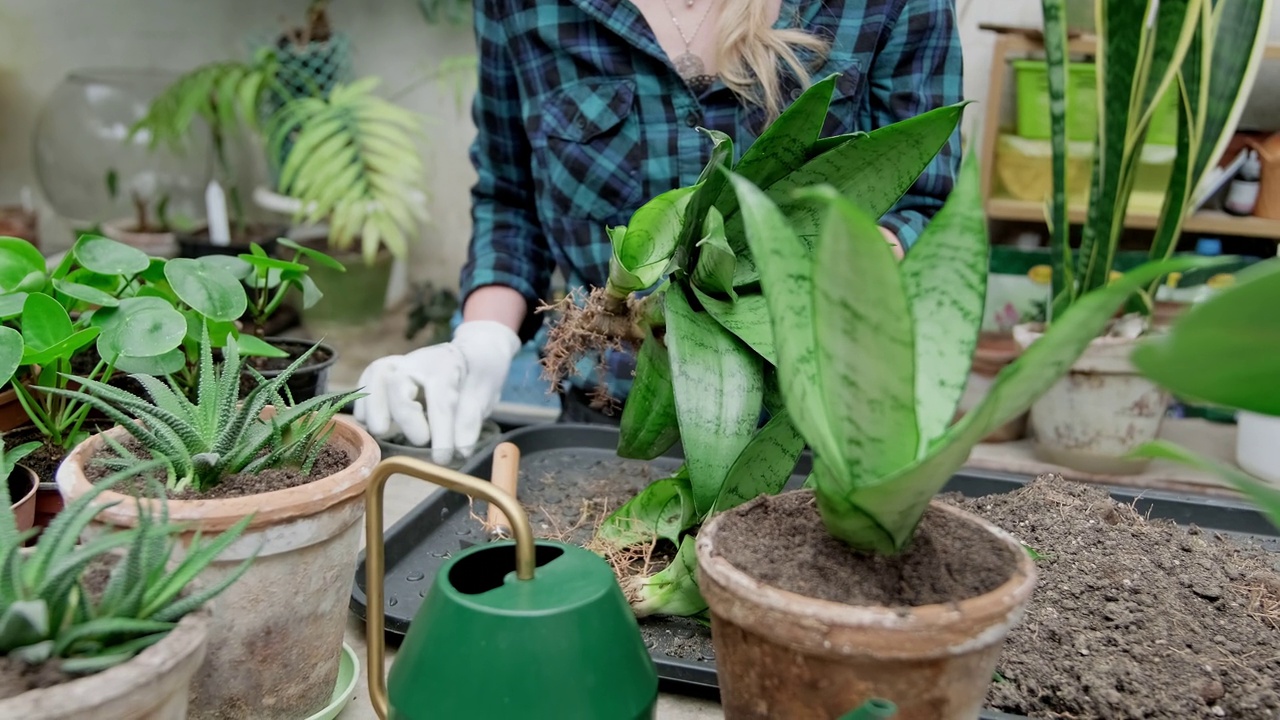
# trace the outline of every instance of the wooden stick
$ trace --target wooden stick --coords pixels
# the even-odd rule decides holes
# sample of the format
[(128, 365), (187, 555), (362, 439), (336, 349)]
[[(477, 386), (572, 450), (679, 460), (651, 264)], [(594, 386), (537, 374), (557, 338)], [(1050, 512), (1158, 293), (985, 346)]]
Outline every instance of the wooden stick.
[[(519, 471), (520, 450), (514, 443), (505, 442), (498, 445), (494, 451), (490, 480), (494, 486), (516, 499)], [(490, 504), (485, 525), (491, 537), (510, 537), (510, 523), (502, 511)]]

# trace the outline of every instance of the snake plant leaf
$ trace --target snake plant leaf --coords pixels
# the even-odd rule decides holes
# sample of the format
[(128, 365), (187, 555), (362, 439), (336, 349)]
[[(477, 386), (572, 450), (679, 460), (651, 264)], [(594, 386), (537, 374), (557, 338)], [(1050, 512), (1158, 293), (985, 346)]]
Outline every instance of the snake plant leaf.
[(818, 139), (811, 148), (807, 157), (811, 160), (817, 156), (833, 150), (851, 140), (868, 135), (863, 131), (856, 131), (854, 132), (837, 135)]
[(735, 300), (737, 296), (733, 284), (736, 261), (735, 256), (725, 236), (723, 217), (717, 208), (713, 207), (708, 210), (704, 224), (703, 238), (695, 245), (698, 249), (698, 258), (693, 271), (692, 283), (693, 287), (711, 293), (726, 294)]
[(679, 440), (680, 436), (672, 378), (671, 362), (668, 350), (650, 331), (637, 353), (635, 377), (620, 420), (620, 434), (617, 452), (620, 457), (643, 460), (651, 460), (663, 454)]
[(907, 296), (914, 333), (915, 365), (915, 401), (920, 440), (919, 454), (950, 425), (966, 385), (981, 323), (985, 299), (989, 249), (977, 154), (972, 154), (963, 162), (954, 190), (901, 263), (902, 283)]
[(45, 284), (46, 262), (42, 254), (28, 241), (14, 237), (0, 236), (0, 294), (37, 291)]
[(1234, 466), (1199, 454), (1166, 441), (1154, 441), (1137, 449), (1131, 456), (1137, 457), (1169, 460), (1216, 475), (1228, 483), (1258, 506), (1276, 528), (1280, 530), (1280, 490), (1257, 479)]
[(24, 343), (21, 333), (12, 328), (0, 326), (0, 387), (4, 387), (13, 377), (21, 363), (24, 352)]
[(709, 159), (693, 188), (682, 223), (676, 248), (673, 257), (675, 265), (682, 268), (686, 267), (693, 243), (709, 211), (723, 194), (723, 190), (726, 181), (720, 172), (721, 168), (731, 167), (734, 160), (734, 143), (728, 135), (719, 131), (699, 128), (699, 131), (707, 135), (713, 143)]
[(773, 415), (763, 428), (759, 430), (732, 466), (711, 512), (712, 515), (731, 509), (762, 494), (776, 494), (781, 491), (789, 479), (805, 446), (804, 438), (795, 427), (786, 411), (784, 410)]
[(757, 429), (762, 404), (763, 368), (761, 359), (707, 314), (694, 311), (679, 288), (674, 286), (666, 294), (667, 345), (670, 353), (673, 386), (681, 441), (686, 457), (696, 509), (701, 514), (708, 512), (716, 501), (726, 475)]
[(818, 361), (817, 334), (806, 328), (796, 319), (813, 318), (814, 298), (805, 288), (812, 288), (814, 268), (808, 247), (795, 235), (787, 218), (762, 190), (744, 178), (730, 173), (730, 180), (737, 194), (746, 237), (751, 253), (765, 270), (760, 278), (775, 343), (780, 385), (785, 406), (795, 424), (815, 451), (827, 457), (839, 457), (839, 446), (826, 417), (824, 395), (809, 379), (817, 376)]
[[(815, 237), (819, 231), (820, 218), (804, 203), (794, 201), (794, 192), (808, 187), (829, 184), (840, 194), (858, 204), (862, 210), (877, 219), (892, 208), (923, 172), (956, 131), (965, 103), (935, 109), (854, 138), (811, 160), (767, 188), (767, 196), (782, 209), (793, 226), (792, 233), (800, 237)], [(759, 282), (755, 259), (746, 253), (742, 242), (744, 216), (740, 213), (726, 214), (726, 234), (739, 258), (734, 283), (738, 287)]]
[(880, 553), (897, 553), (909, 542), (932, 497), (937, 494), (955, 472), (963, 466), (974, 446), (1001, 424), (1025, 411), (1062, 376), (1092, 340), (1096, 338), (1127, 299), (1154, 279), (1172, 273), (1222, 264), (1222, 258), (1182, 257), (1161, 261), (1147, 262), (1104, 287), (1081, 297), (1012, 363), (1000, 372), (985, 398), (931, 446), (927, 456), (854, 488), (852, 492), (841, 492), (840, 483), (826, 480), (835, 472), (820, 454), (815, 460), (816, 490), (819, 511), (829, 532), (857, 549)]
[(632, 216), (624, 232), (611, 233), (613, 252), (610, 264), (608, 284), (613, 290), (625, 294), (645, 290), (656, 284), (665, 274), (674, 256), (682, 226), (685, 209), (697, 185), (673, 189), (657, 196), (640, 207)]
[(683, 467), (675, 476), (655, 481), (610, 515), (602, 524), (597, 532), (597, 538), (617, 549), (650, 544), (657, 538), (669, 540), (674, 546), (679, 544), (681, 534), (693, 526), (699, 517), (695, 509), (689, 477)]
[(1067, 288), (1074, 287), (1074, 271), (1071, 246), (1068, 240), (1069, 224), (1067, 196), (1067, 136), (1066, 117), (1069, 103), (1066, 85), (1068, 64), (1067, 47), (1068, 41), (1064, 0), (1042, 0), (1043, 30), (1046, 61), (1051, 133), (1052, 193), (1048, 214), (1051, 241), (1051, 297), (1057, 298), (1063, 295)]
[(701, 291), (695, 286), (692, 291), (707, 313), (770, 364), (776, 364), (777, 358), (772, 329), (766, 301), (763, 295), (757, 292), (748, 294), (739, 292), (735, 300), (729, 301), (716, 298)]
[[(773, 121), (747, 149), (732, 170), (760, 187), (766, 188), (801, 167), (806, 161), (824, 126), (839, 73), (834, 73), (812, 84)], [(728, 215), (737, 210), (737, 195), (726, 187), (716, 204)]]
[(626, 589), (632, 599), (631, 606), (636, 617), (641, 618), (657, 614), (672, 616), (691, 616), (705, 611), (708, 607), (697, 586), (697, 562), (694, 537), (686, 535), (681, 542), (676, 556), (668, 567), (649, 577), (633, 578)]
[(1235, 284), (1204, 301), (1193, 306), (1180, 316), (1167, 333), (1151, 337), (1140, 344), (1131, 355), (1132, 362), (1142, 374), (1187, 400), (1240, 409), (1266, 415), (1280, 415), (1280, 394), (1269, 390), (1280, 386), (1280, 315), (1262, 309), (1280, 307), (1280, 260), (1273, 259), (1258, 264), (1239, 274)]
[[(1194, 119), (1185, 81), (1180, 73), (1178, 80), (1179, 93), (1177, 106), (1178, 116), (1177, 153), (1174, 159), (1159, 219), (1150, 250), (1150, 259), (1164, 259), (1170, 257), (1174, 251), (1187, 214), (1188, 205), (1195, 188), (1195, 179), (1192, 173), (1192, 159), (1200, 140), (1193, 124)], [(1154, 297), (1159, 279), (1146, 289)]]
[[(840, 449), (845, 481), (858, 482), (865, 474), (875, 478), (904, 466), (916, 457), (920, 439), (915, 396), (916, 354), (912, 315), (899, 265), (871, 216), (854, 204), (830, 190), (810, 191), (815, 200), (826, 203), (827, 217), (812, 258), (813, 276), (811, 288), (797, 287), (796, 291), (814, 296), (812, 323), (794, 323), (801, 331), (816, 334), (816, 371), (803, 381), (814, 384), (825, 406), (825, 416)], [(778, 369), (785, 375), (804, 371), (784, 364)], [(858, 268), (858, 282), (850, 282), (849, 268)], [(947, 340), (960, 341), (955, 332)], [(979, 321), (980, 312), (970, 317)]]
[(1198, 183), (1218, 163), (1233, 135), (1256, 80), (1268, 39), (1272, 3), (1268, 0), (1218, 0), (1213, 3), (1209, 34), (1211, 50), (1210, 71), (1205, 80), (1207, 95), (1202, 135), (1203, 141), (1199, 146), (1194, 171)]
[(1151, 56), (1147, 69), (1140, 107), (1144, 115), (1143, 122), (1149, 123), (1165, 93), (1176, 87), (1176, 77), (1199, 25), (1201, 7), (1206, 0), (1158, 0), (1153, 31), (1154, 47), (1149, 51)]

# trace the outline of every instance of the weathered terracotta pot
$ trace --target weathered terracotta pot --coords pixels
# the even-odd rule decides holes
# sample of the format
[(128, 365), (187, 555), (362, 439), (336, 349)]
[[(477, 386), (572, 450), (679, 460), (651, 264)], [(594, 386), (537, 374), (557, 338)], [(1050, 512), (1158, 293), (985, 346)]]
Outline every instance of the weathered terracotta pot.
[(137, 230), (137, 222), (135, 218), (120, 218), (102, 222), (101, 227), (103, 234), (109, 238), (141, 250), (151, 256), (170, 258), (175, 256), (177, 251), (177, 243), (175, 234), (171, 231), (147, 232), (141, 232)]
[(10, 388), (0, 392), (0, 433), (11, 431), (29, 423), (30, 420), (22, 406), (15, 390)]
[(184, 720), (188, 717), (189, 687), (192, 678), (206, 657), (211, 613), (208, 607), (187, 615), (158, 643), (146, 649), (127, 662), (101, 672), (48, 688), (34, 690), (0, 701), (0, 717), (28, 720)]
[(750, 522), (746, 513), (764, 497), (714, 517), (697, 535), (698, 585), (710, 608), (721, 699), (727, 720), (831, 720), (875, 697), (891, 700), (899, 707), (895, 720), (972, 720), (978, 716), (1007, 633), (1020, 619), (1036, 582), (1034, 563), (1015, 539), (980, 518), (936, 501), (934, 507), (990, 531), (1010, 547), (1009, 579), (992, 592), (951, 603), (909, 607), (857, 606), (815, 599), (767, 585), (732, 565), (717, 548), (719, 533), (733, 523)]
[[(220, 555), (201, 578), (211, 585), (256, 551), (258, 556), (244, 576), (218, 597), (218, 611), (210, 631), (211, 644), (208, 658), (192, 686), (191, 718), (253, 718), (257, 720), (293, 720), (311, 715), (327, 705), (336, 683), (348, 610), (351, 579), (356, 565), (364, 507), (363, 494), (370, 473), (381, 457), (376, 441), (352, 420), (339, 415), (329, 442), (344, 448), (354, 460), (345, 470), (314, 482), (288, 489), (237, 498), (168, 502), (169, 518), (207, 535), (224, 531), (246, 516), (255, 515), (242, 537)], [(104, 442), (97, 434), (77, 446), (58, 469), (58, 486), (68, 504), (91, 489), (83, 468)], [(98, 496), (98, 503), (125, 501), (100, 513), (95, 522), (118, 527), (131, 527), (138, 521), (134, 498), (107, 491)], [(106, 433), (123, 441), (125, 432), (117, 427)]]
[[(1141, 473), (1150, 464), (1150, 460), (1133, 460), (1125, 457), (1141, 446), (1157, 439), (1171, 399), (1167, 391), (1138, 373), (1128, 358), (1139, 340), (1101, 336), (1092, 341), (1063, 377), (1032, 405), (1029, 420), (1037, 455), (1045, 461), (1091, 474), (1124, 475)], [(1034, 324), (1015, 327), (1015, 336), (1023, 349), (1042, 336), (1042, 328)]]
[(33, 527), (35, 518), (37, 491), (39, 487), (39, 481), (34, 472), (22, 466), (18, 465), (7, 479), (7, 490), (10, 497), (15, 499), (11, 502), (11, 507), (14, 513), (18, 531), (22, 532)]

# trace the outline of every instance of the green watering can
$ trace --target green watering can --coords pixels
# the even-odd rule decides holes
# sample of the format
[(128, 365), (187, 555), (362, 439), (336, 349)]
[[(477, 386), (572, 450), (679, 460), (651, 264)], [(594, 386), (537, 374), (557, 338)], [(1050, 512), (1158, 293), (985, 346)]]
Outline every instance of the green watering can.
[[(392, 457), (377, 464), (366, 492), (366, 555), (368, 671), (369, 695), (376, 713), (384, 720), (560, 720), (575, 718), (598, 720), (638, 720), (654, 718), (659, 680), (636, 620), (608, 564), (596, 554), (571, 544), (534, 539), (526, 514), (513, 495), (492, 483), (408, 457)], [(386, 481), (395, 473), (411, 476), (486, 501), (505, 516), (515, 539), (474, 545), (446, 560), (410, 627), (385, 682), (383, 493)], [(514, 482), (516, 459), (505, 470)], [(495, 457), (495, 480), (500, 469)]]

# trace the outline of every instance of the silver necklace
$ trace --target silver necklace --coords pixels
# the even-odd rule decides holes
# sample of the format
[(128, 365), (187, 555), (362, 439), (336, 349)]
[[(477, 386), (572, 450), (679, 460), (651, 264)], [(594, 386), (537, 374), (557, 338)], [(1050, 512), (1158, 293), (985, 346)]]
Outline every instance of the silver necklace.
[[(697, 91), (701, 92), (711, 85), (714, 80), (713, 76), (707, 74), (704, 61), (698, 56), (690, 51), (691, 42), (698, 37), (698, 33), (710, 12), (712, 3), (708, 3), (706, 9), (695, 27), (691, 37), (686, 36), (676, 16), (669, 0), (664, 0), (668, 9), (672, 22), (683, 41), (685, 46), (685, 52), (672, 60), (676, 70), (689, 86)], [(686, 0), (686, 7), (693, 7), (693, 0)]]

